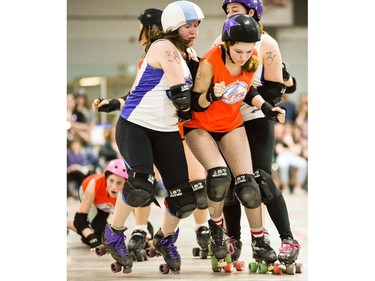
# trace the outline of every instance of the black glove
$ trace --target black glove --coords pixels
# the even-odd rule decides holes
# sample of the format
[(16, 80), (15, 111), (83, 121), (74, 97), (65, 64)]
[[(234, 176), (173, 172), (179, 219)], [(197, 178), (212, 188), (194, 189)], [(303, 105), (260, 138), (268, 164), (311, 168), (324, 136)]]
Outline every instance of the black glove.
[(277, 111), (272, 111), (273, 107), (274, 108), (270, 103), (266, 102), (264, 102), (261, 107), (261, 111), (270, 119), (274, 121), (276, 121), (278, 113)]
[(282, 72), (284, 82), (285, 81), (289, 80), (290, 76), (290, 75), (287, 70), (285, 63), (283, 61), (282, 66), (283, 64)]
[(82, 237), (82, 242), (83, 242), (92, 248), (99, 247), (97, 246), (101, 245), (101, 243), (98, 239), (94, 233), (93, 233), (89, 235), (85, 238), (86, 237)]
[[(121, 103), (116, 99), (111, 99), (108, 104), (103, 105), (98, 108), (98, 112), (106, 112), (108, 113), (117, 110), (119, 110), (121, 106)], [(100, 99), (99, 98), (100, 102), (104, 100), (105, 99)]]
[(182, 122), (190, 120), (192, 117), (191, 111), (190, 109), (186, 111), (180, 110), (177, 111), (177, 115), (179, 118), (179, 122)]

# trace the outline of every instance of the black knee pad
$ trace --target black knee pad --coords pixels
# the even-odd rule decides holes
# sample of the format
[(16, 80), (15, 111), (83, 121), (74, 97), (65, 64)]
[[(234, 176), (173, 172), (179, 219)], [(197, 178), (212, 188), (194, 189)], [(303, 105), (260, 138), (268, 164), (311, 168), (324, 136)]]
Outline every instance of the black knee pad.
[(192, 188), (192, 187), (189, 182), (182, 184), (177, 186), (172, 189), (168, 189), (168, 194), (164, 201), (165, 206), (168, 211), (173, 215), (181, 219), (185, 218), (191, 215), (194, 210), (196, 209), (197, 205), (197, 201), (195, 193)]
[(231, 183), (226, 195), (224, 203), (225, 206), (230, 206), (235, 204), (238, 203), (238, 200), (234, 193), (234, 178), (232, 177)]
[(208, 208), (207, 199), (207, 197), (206, 180), (205, 179), (201, 180), (191, 181), (190, 183), (195, 193), (197, 201), (197, 208), (200, 209), (204, 209)]
[(153, 173), (147, 173), (140, 171), (132, 170), (128, 172), (128, 178), (122, 191), (125, 202), (129, 205), (133, 207), (139, 207), (152, 201), (154, 197), (155, 191), (155, 178)]
[(231, 175), (230, 170), (226, 167), (217, 167), (211, 169), (207, 171), (207, 194), (209, 199), (215, 202), (219, 202), (223, 200), (225, 197), (229, 188), (231, 181)]
[(260, 188), (261, 195), (263, 204), (268, 204), (273, 198), (277, 198), (281, 195), (281, 191), (280, 190), (275, 184), (273, 181), (271, 176), (266, 172), (260, 169), (259, 169), (255, 171), (255, 178)]
[(244, 207), (252, 209), (256, 208), (260, 205), (261, 201), (261, 196), (259, 186), (256, 181), (254, 175), (248, 174), (244, 174), (237, 176), (235, 179), (235, 194), (238, 199)]

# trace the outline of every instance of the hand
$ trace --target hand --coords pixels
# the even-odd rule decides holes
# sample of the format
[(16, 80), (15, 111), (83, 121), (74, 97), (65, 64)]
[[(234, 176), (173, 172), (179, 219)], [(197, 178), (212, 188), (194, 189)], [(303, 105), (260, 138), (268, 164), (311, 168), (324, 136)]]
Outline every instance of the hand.
[(100, 106), (105, 105), (109, 103), (110, 102), (106, 99), (98, 98), (93, 101), (92, 106), (91, 106), (93, 111), (98, 111), (99, 107), (102, 107)]
[(206, 94), (206, 99), (211, 103), (213, 102), (221, 99), (224, 93), (226, 86), (225, 87), (225, 82), (221, 81), (223, 82), (212, 84), (211, 85)]
[(94, 107), (95, 104), (98, 112), (106, 112), (108, 113), (120, 109), (121, 105), (120, 101), (116, 99), (107, 100), (105, 99), (95, 99), (92, 105), (94, 111), (95, 110)]

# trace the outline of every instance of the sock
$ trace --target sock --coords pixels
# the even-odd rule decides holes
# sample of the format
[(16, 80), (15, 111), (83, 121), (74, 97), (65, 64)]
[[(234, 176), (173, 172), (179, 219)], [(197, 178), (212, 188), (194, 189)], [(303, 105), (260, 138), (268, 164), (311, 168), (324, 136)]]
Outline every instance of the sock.
[(143, 231), (147, 233), (145, 234), (150, 233), (148, 231), (147, 224), (143, 225), (135, 225), (134, 230), (139, 229), (137, 230), (142, 230)]
[(194, 230), (197, 231), (201, 226), (205, 226), (208, 227), (208, 224), (207, 223), (204, 223), (200, 224), (195, 224), (195, 226)]
[(251, 235), (255, 237), (256, 238), (264, 236), (264, 234), (263, 227), (259, 228), (251, 228)]
[(220, 216), (219, 218), (211, 218), (212, 222), (213, 220), (219, 228), (223, 228), (223, 220)]

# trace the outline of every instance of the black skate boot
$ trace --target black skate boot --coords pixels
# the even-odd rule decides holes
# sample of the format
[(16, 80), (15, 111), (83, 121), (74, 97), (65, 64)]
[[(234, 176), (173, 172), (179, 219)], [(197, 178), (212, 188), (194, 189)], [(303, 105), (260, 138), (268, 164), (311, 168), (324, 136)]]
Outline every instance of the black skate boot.
[(298, 257), (299, 253), (301, 247), (297, 240), (289, 237), (287, 238), (282, 240), (282, 245), (279, 250), (279, 252), (278, 259), (280, 263), (285, 264), (286, 267), (284, 272), (286, 272), (291, 275), (295, 273), (302, 273), (302, 264), (300, 263), (295, 263)]
[(298, 257), (300, 248), (301, 247), (297, 241), (291, 238), (287, 238), (282, 240), (282, 245), (279, 250), (278, 260), (283, 263), (288, 264), (290, 264), (296, 261)]
[(130, 273), (133, 263), (133, 261), (127, 250), (125, 243), (126, 236), (124, 235), (124, 231), (128, 228), (123, 228), (118, 230), (114, 229), (107, 224), (104, 231), (102, 235), (102, 242), (105, 246), (107, 250), (111, 255), (123, 268), (123, 273)]
[(238, 261), (241, 253), (242, 247), (242, 242), (233, 238), (229, 238), (229, 243), (231, 246), (231, 257), (233, 262)]
[(147, 258), (147, 257), (144, 250), (146, 245), (146, 239), (147, 233), (144, 231), (140, 229), (135, 229), (132, 233), (131, 237), (127, 245), (128, 247), (128, 251), (134, 261), (138, 261), (140, 262), (148, 259)]
[(209, 252), (211, 256), (211, 260), (212, 268), (214, 272), (219, 272), (223, 267), (225, 271), (229, 270), (233, 270), (233, 265), (231, 269), (226, 269), (225, 267), (230, 264), (234, 265), (233, 264), (229, 252), (229, 246), (227, 241), (227, 237), (223, 228), (220, 228), (215, 222), (210, 219), (208, 222), (210, 229), (210, 235)]
[(201, 226), (197, 229), (196, 234), (196, 239), (197, 243), (199, 246), (199, 248), (193, 248), (193, 256), (200, 256), (201, 259), (206, 259), (208, 255), (208, 246), (210, 238), (210, 231), (208, 227), (204, 226)]
[(172, 273), (179, 273), (181, 264), (181, 260), (180, 255), (177, 250), (177, 248), (174, 244), (178, 237), (179, 229), (172, 235), (165, 237), (160, 228), (159, 231), (154, 235), (153, 242), (156, 251), (162, 255), (167, 265), (161, 265), (159, 269), (163, 273), (168, 273), (170, 269)]
[(257, 262), (261, 262), (263, 261), (268, 264), (274, 263), (277, 259), (277, 257), (276, 253), (269, 244), (266, 243), (266, 241), (265, 236), (260, 237), (256, 237), (252, 236), (252, 241), (253, 257)]

